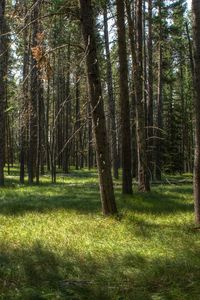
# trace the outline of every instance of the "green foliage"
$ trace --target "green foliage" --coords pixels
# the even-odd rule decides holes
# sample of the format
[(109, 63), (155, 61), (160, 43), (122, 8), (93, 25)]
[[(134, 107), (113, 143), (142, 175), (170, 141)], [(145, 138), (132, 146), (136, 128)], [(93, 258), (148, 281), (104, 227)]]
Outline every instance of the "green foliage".
[[(200, 292), (199, 284), (200, 268), (198, 230), (193, 230), (193, 216), (192, 189), (191, 185), (162, 185), (154, 187), (150, 194), (141, 194), (136, 192), (130, 197), (122, 197), (119, 186), (119, 181), (115, 182), (117, 198), (121, 213), (120, 219), (110, 218), (104, 218), (100, 213), (100, 202), (97, 184), (97, 176), (95, 172), (79, 171), (67, 176), (59, 176), (57, 184), (51, 185), (48, 176), (43, 177), (41, 185), (26, 186), (17, 184), (16, 170), (15, 168), (7, 179), (7, 187), (0, 190), (0, 247), (0, 299), (104, 299), (135, 299), (140, 300), (165, 299), (188, 300), (197, 299)], [(168, 178), (170, 180), (191, 179), (191, 176)]]

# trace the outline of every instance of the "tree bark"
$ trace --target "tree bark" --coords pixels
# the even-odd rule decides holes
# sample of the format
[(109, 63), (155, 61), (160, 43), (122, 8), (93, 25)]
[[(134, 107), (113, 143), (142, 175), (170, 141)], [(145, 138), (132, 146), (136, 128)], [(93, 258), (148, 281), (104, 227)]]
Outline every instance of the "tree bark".
[(112, 160), (113, 172), (114, 178), (118, 179), (119, 178), (118, 169), (118, 162), (117, 145), (116, 130), (116, 126), (115, 113), (116, 115), (115, 108), (115, 102), (113, 88), (113, 78), (111, 61), (109, 43), (108, 23), (107, 22), (107, 6), (105, 6), (104, 11), (104, 31), (105, 47), (106, 53), (107, 73), (107, 77), (108, 97), (108, 101), (109, 117), (111, 121), (111, 154)]
[(118, 43), (119, 60), (120, 92), (120, 99), (121, 121), (121, 130), (122, 152), (122, 192), (125, 194), (132, 194), (132, 175), (131, 168), (132, 164), (131, 159), (132, 161), (131, 150), (131, 142), (130, 119), (130, 108), (129, 99), (128, 76), (128, 69), (127, 52), (126, 41), (125, 18), (125, 13), (124, 0), (116, 0), (117, 10), (117, 21)]
[(25, 16), (24, 26), (25, 26), (23, 39), (24, 41), (24, 45), (23, 66), (23, 85), (22, 90), (23, 88), (22, 106), (20, 128), (20, 183), (24, 184), (25, 168), (25, 164), (26, 144), (26, 137), (28, 121), (27, 118), (28, 109), (29, 95), (29, 80), (28, 76), (29, 72), (29, 55), (30, 57), (29, 32), (27, 26), (29, 19), (27, 15), (27, 4), (25, 0), (24, 2), (25, 12), (26, 18)]
[[(37, 160), (38, 142), (38, 113), (37, 115), (38, 109), (38, 72), (37, 63), (36, 59), (35, 59), (32, 54), (31, 61), (31, 67), (30, 90), (30, 100), (29, 111), (30, 115), (29, 126), (29, 145), (28, 168), (28, 177), (29, 183), (33, 183), (34, 179), (36, 175)], [(33, 23), (32, 32), (33, 30), (32, 37), (32, 46), (33, 48), (38, 46), (37, 34), (39, 33), (39, 24), (38, 20), (41, 1), (41, 0), (38, 1), (34, 0), (33, 2), (34, 6), (32, 14), (31, 19)]]
[(148, 162), (149, 170), (151, 174), (151, 177), (153, 177), (153, 56), (152, 35), (152, 0), (148, 0), (148, 84), (147, 88), (148, 92), (147, 101), (147, 142), (148, 158)]
[(102, 205), (102, 208), (104, 215), (109, 215), (117, 213), (117, 209), (115, 201), (111, 171), (111, 166), (109, 154), (109, 147), (107, 137), (105, 117), (103, 104), (102, 91), (100, 79), (99, 65), (97, 55), (97, 49), (93, 16), (93, 12), (91, 2), (91, 0), (79, 0), (80, 4), (80, 8), (82, 28), (82, 33), (85, 45), (86, 53), (87, 54), (86, 58), (87, 72), (89, 87), (89, 94), (92, 112), (92, 116), (94, 131), (96, 149), (97, 161), (100, 185), (100, 189)]
[(161, 180), (162, 157), (162, 141), (161, 143), (163, 124), (163, 94), (162, 96), (163, 90), (163, 71), (162, 64), (163, 56), (162, 35), (162, 0), (159, 0), (158, 4), (159, 16), (159, 23), (160, 23), (159, 28), (159, 32), (158, 53), (158, 76), (157, 97), (157, 130), (156, 151), (156, 170), (155, 174), (157, 180)]
[(194, 197), (195, 217), (196, 223), (200, 225), (200, 112), (200, 57), (200, 4), (199, 0), (193, 0), (192, 3), (193, 28), (194, 54), (194, 102), (195, 124), (195, 143), (194, 166)]
[(142, 36), (143, 38), (142, 30), (143, 26), (142, 19), (142, 0), (137, 0), (136, 5), (136, 63), (136, 67), (134, 71), (135, 73), (136, 103), (136, 131), (137, 141), (138, 163), (138, 187), (139, 191), (149, 191), (150, 189), (149, 178), (149, 174), (147, 161), (146, 144), (145, 116), (145, 112), (143, 94), (143, 57)]
[(6, 98), (6, 85), (7, 63), (7, 58), (6, 60), (7, 52), (7, 48), (6, 50), (7, 44), (7, 39), (6, 35), (4, 35), (6, 32), (5, 10), (5, 0), (0, 0), (0, 186), (4, 186), (4, 175), (5, 153), (5, 120)]
[(137, 177), (137, 153), (136, 132), (136, 94), (135, 96), (136, 89), (136, 85), (135, 87), (136, 79), (135, 81), (136, 76), (135, 72), (136, 66), (135, 68), (136, 60), (136, 56), (135, 39), (134, 30), (135, 26), (133, 17), (134, 13), (135, 12), (130, 10), (132, 9), (133, 10), (133, 5), (131, 8), (131, 5), (129, 0), (125, 0), (126, 9), (128, 24), (128, 29), (131, 54), (132, 62), (132, 66), (133, 66), (131, 74), (132, 74), (132, 78), (131, 91), (132, 95), (131, 96), (131, 106), (132, 132), (131, 136), (132, 142), (132, 178)]

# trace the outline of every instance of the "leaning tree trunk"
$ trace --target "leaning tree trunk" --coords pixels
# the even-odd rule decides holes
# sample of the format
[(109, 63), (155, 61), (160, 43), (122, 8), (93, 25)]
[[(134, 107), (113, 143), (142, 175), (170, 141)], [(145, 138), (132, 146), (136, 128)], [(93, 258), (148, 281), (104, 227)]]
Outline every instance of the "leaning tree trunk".
[(195, 144), (194, 167), (194, 187), (195, 213), (195, 217), (196, 223), (200, 224), (200, 112), (200, 57), (200, 4), (199, 0), (193, 0), (192, 3), (193, 25), (193, 29), (194, 51), (194, 101), (195, 123)]
[(125, 13), (124, 0), (116, 0), (117, 10), (117, 21), (118, 43), (119, 60), (120, 90), (120, 98), (121, 120), (121, 130), (122, 152), (122, 190), (124, 194), (132, 194), (132, 174), (131, 170), (132, 166), (131, 159), (132, 158), (131, 151), (131, 143), (130, 120), (130, 113), (128, 81), (128, 67), (127, 54), (126, 41), (125, 18)]
[(109, 154), (109, 149), (107, 137), (105, 117), (103, 103), (101, 84), (100, 77), (99, 67), (97, 55), (97, 49), (92, 9), (91, 0), (79, 0), (80, 4), (80, 8), (82, 27), (82, 33), (85, 45), (86, 53), (86, 58), (87, 72), (89, 87), (89, 95), (91, 106), (95, 140), (97, 160), (100, 184), (100, 189), (103, 213), (106, 215), (109, 215), (117, 213), (111, 171), (111, 166)]
[(0, 0), (0, 186), (4, 186), (4, 174), (5, 152), (5, 119), (6, 97), (6, 83), (7, 63), (7, 48), (6, 50), (7, 39), (6, 35), (4, 35), (6, 32), (5, 10), (5, 0)]

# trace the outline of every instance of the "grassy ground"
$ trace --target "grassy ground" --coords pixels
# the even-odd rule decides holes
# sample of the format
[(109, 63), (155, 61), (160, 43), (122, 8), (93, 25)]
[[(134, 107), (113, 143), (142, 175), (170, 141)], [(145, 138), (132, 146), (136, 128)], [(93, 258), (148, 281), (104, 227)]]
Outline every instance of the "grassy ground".
[(121, 212), (121, 219), (105, 218), (100, 214), (100, 202), (97, 183), (97, 177), (95, 173), (83, 172), (74, 173), (68, 177), (60, 176), (57, 184), (51, 185), (47, 176), (43, 178), (41, 186), (27, 186), (18, 185), (14, 170), (12, 176), (8, 178), (7, 187), (0, 190), (0, 299), (36, 299), (88, 299), (94, 300), (98, 299), (164, 300), (175, 299), (179, 300), (192, 299), (196, 300), (200, 299), (200, 240), (199, 231), (193, 229), (193, 215), (192, 188), (190, 184), (174, 185), (156, 185), (150, 194), (142, 194), (135, 192), (132, 197), (121, 197), (119, 182), (116, 186), (116, 193), (118, 205)]

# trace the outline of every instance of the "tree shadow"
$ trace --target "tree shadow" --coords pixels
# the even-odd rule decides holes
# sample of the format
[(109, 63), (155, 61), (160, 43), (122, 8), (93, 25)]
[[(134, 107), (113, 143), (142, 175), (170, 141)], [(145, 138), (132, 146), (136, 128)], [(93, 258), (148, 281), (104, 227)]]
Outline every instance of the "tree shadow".
[(72, 210), (77, 211), (82, 214), (95, 213), (100, 212), (101, 206), (99, 195), (96, 189), (92, 188), (88, 189), (84, 189), (83, 187), (68, 188), (60, 190), (58, 186), (57, 190), (51, 186), (51, 189), (43, 190), (40, 191), (39, 187), (28, 192), (25, 191), (17, 193), (17, 191), (5, 192), (5, 195), (0, 197), (0, 214), (7, 215), (22, 215), (29, 212), (45, 213), (49, 211), (62, 209), (67, 210)]
[(140, 213), (144, 213), (148, 214), (159, 215), (163, 214), (165, 215), (172, 214), (178, 212), (193, 212), (193, 203), (188, 201), (188, 199), (185, 199), (185, 195), (188, 194), (188, 197), (191, 197), (190, 189), (186, 190), (183, 197), (181, 197), (181, 192), (177, 187), (177, 193), (175, 189), (172, 193), (167, 194), (157, 191), (152, 191), (148, 193), (141, 193), (137, 192), (132, 195), (134, 196), (128, 196), (122, 197), (122, 201), (120, 203), (121, 208), (123, 208)]
[[(0, 214), (9, 215), (22, 215), (28, 212), (46, 213), (47, 211), (63, 209), (66, 210), (73, 210), (83, 214), (95, 214), (101, 212), (101, 206), (98, 188), (98, 184), (92, 181), (94, 179), (89, 172), (89, 180), (89, 181), (76, 184), (76, 179), (72, 185), (66, 182), (59, 182), (53, 185), (48, 181), (42, 182), (38, 187), (37, 185), (29, 186), (20, 185), (13, 182), (5, 188), (0, 190)], [(169, 194), (164, 193), (161, 187), (157, 187), (157, 191), (154, 190), (149, 193), (142, 193), (134, 192), (133, 196), (124, 197), (120, 193), (122, 192), (117, 188), (116, 190), (117, 202), (119, 209), (132, 211), (138, 213), (157, 215), (165, 214), (166, 215), (178, 212), (193, 212), (193, 204), (180, 195), (183, 193), (189, 197), (191, 197), (192, 191), (192, 187), (188, 186), (181, 187), (179, 186), (169, 186)], [(81, 178), (87, 174), (88, 172), (73, 172), (76, 176)]]
[(110, 256), (106, 255), (100, 260), (96, 257), (86, 252), (78, 253), (72, 249), (66, 249), (64, 253), (60, 254), (45, 248), (40, 242), (36, 242), (31, 248), (24, 249), (16, 248), (9, 248), (7, 244), (1, 245), (0, 258), (0, 292), (1, 299), (19, 299), (23, 300), (58, 299), (83, 299), (87, 300), (128, 299), (144, 300), (161, 299), (191, 299), (198, 299), (200, 292), (199, 282), (200, 270), (200, 260), (198, 251), (194, 252), (194, 247), (185, 249), (184, 252), (178, 253), (172, 258), (157, 257), (151, 260), (133, 251), (127, 251)]

